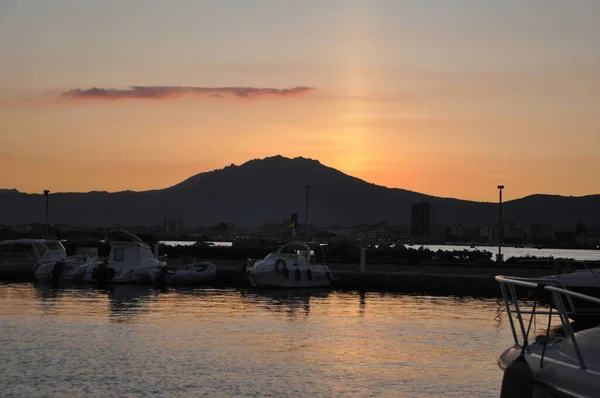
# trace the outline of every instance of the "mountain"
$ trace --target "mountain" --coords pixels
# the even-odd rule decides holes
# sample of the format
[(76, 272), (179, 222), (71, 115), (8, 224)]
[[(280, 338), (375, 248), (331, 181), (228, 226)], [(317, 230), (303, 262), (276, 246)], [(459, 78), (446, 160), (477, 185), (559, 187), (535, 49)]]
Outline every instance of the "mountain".
[[(305, 194), (304, 185), (309, 184), (309, 213), (311, 223), (319, 226), (332, 225), (347, 225), (383, 221), (395, 224), (410, 224), (410, 206), (420, 201), (430, 201), (434, 207), (436, 222), (486, 223), (497, 221), (498, 204), (436, 197), (401, 189), (386, 188), (352, 177), (312, 159), (275, 156), (263, 159), (251, 160), (239, 166), (232, 165), (221, 169), (196, 175), (174, 186), (165, 189), (140, 192), (126, 191), (122, 192), (56, 193), (49, 196), (50, 223), (96, 226), (105, 225), (158, 225), (166, 218), (180, 218), (184, 226), (207, 225), (229, 220), (242, 227), (255, 226), (289, 217), (290, 213), (297, 212), (302, 222), (305, 216)], [(520, 223), (547, 223), (572, 227), (580, 220), (588, 224), (600, 221), (600, 195), (573, 197), (546, 195), (533, 195), (524, 198), (505, 202), (503, 206), (504, 219)], [(44, 221), (44, 196), (40, 194), (27, 194), (12, 190), (0, 190), (0, 224), (11, 225)]]

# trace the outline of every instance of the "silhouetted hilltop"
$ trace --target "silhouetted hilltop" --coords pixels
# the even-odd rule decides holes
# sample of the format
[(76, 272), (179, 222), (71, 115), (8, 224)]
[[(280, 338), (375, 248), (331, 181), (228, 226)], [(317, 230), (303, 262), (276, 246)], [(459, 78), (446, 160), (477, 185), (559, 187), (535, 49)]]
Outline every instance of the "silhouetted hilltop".
[[(251, 160), (239, 166), (231, 165), (221, 169), (198, 174), (174, 186), (165, 189), (140, 192), (125, 191), (121, 192), (58, 193), (50, 195), (50, 222), (92, 226), (105, 225), (156, 225), (166, 218), (180, 218), (186, 227), (216, 223), (222, 221), (232, 221), (239, 226), (254, 226), (288, 217), (291, 212), (299, 213), (300, 220), (304, 221), (305, 197), (304, 185), (310, 185), (309, 204), (310, 221), (316, 225), (345, 225), (383, 221), (395, 224), (410, 224), (410, 205), (420, 201), (430, 201), (436, 209), (436, 222), (487, 223), (497, 221), (497, 204), (436, 197), (401, 189), (386, 188), (352, 177), (312, 159), (274, 156), (269, 158)], [(579, 220), (594, 222), (600, 220), (600, 195), (569, 197), (550, 195), (533, 195), (520, 199), (506, 202), (503, 208), (505, 219), (520, 223), (548, 223), (572, 226)], [(12, 224), (44, 222), (44, 196), (40, 194), (26, 194), (13, 190), (0, 190), (0, 224)]]

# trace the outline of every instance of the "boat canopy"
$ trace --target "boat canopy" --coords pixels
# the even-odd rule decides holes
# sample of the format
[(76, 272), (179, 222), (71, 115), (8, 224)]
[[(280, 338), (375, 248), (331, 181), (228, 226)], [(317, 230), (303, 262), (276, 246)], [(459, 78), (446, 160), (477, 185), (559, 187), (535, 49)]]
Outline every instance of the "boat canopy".
[(302, 257), (306, 257), (301, 254), (296, 252), (280, 252), (276, 251), (278, 252), (272, 252), (267, 255), (264, 259), (266, 260), (271, 259), (276, 259), (280, 258), (287, 259), (296, 259)]
[(0, 242), (0, 257), (7, 261), (9, 260), (16, 261), (35, 261), (50, 255), (53, 257), (66, 257), (66, 251), (63, 245), (58, 240), (36, 239), (18, 239), (16, 240), (7, 240)]
[(119, 231), (115, 230), (117, 231), (112, 231), (109, 233), (108, 240), (112, 242), (134, 242), (142, 244), (144, 243), (139, 237), (129, 232), (125, 231)]
[(65, 251), (65, 249), (61, 242), (57, 240), (46, 240), (43, 242), (48, 249), (54, 251)]
[(136, 263), (143, 258), (154, 258), (154, 255), (147, 244), (136, 242), (111, 242), (111, 251), (109, 259), (110, 263), (117, 264), (125, 264)]

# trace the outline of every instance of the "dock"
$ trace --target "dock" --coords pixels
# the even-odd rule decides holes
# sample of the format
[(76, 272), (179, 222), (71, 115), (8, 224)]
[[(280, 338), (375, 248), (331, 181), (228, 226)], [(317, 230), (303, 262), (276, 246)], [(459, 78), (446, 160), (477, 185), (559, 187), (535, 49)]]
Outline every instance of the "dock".
[[(441, 295), (475, 296), (480, 297), (501, 297), (500, 287), (493, 277), (500, 275), (523, 277), (540, 277), (552, 274), (552, 269), (540, 267), (533, 265), (511, 265), (491, 262), (482, 264), (464, 263), (455, 263), (447, 264), (433, 263), (413, 265), (385, 264), (365, 264), (363, 270), (359, 264), (339, 263), (328, 264), (333, 276), (332, 289), (337, 290), (395, 292)], [(249, 282), (243, 270), (244, 261), (222, 260), (215, 260), (211, 261), (217, 266), (217, 277), (210, 285), (216, 287), (250, 288)], [(176, 266), (178, 259), (169, 259), (170, 266)]]

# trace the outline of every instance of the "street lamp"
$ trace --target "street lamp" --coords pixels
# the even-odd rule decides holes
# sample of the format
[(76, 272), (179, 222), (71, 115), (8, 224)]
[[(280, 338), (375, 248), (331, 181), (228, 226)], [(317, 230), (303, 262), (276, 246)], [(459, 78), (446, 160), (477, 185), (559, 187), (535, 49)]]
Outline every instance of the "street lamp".
[(505, 187), (502, 185), (498, 185), (497, 187), (499, 191), (499, 213), (498, 234), (498, 249), (497, 262), (502, 262), (503, 259), (501, 250), (502, 248), (502, 195), (502, 191)]
[(306, 241), (308, 244), (309, 240), (309, 236), (308, 223), (309, 218), (308, 217), (309, 201), (309, 197), (310, 185), (304, 185), (304, 187), (306, 194), (306, 200), (305, 219), (305, 227)]
[(45, 196), (45, 225), (46, 223), (45, 230), (45, 238), (48, 239), (49, 237), (49, 233), (48, 214), (48, 196), (50, 192), (49, 190), (44, 190), (43, 192)]

